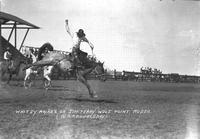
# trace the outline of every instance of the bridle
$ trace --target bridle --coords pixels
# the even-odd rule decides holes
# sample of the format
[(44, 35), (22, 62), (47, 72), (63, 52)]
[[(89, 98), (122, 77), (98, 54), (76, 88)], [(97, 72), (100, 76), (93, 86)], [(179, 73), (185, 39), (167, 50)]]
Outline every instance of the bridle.
[(96, 77), (100, 77), (105, 75), (105, 73), (100, 74), (97, 70), (96, 68), (97, 66), (94, 68), (95, 74)]

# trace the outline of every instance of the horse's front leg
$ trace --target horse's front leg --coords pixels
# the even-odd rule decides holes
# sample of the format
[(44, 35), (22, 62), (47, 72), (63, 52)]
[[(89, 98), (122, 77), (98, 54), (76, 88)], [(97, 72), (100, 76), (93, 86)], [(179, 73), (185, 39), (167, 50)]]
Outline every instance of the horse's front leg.
[(44, 86), (47, 91), (50, 86), (51, 88), (51, 80), (48, 75), (44, 75)]
[(84, 84), (87, 88), (89, 92), (90, 97), (94, 98), (98, 97), (95, 91), (94, 92), (86, 79), (81, 73), (80, 71), (77, 71), (77, 79)]

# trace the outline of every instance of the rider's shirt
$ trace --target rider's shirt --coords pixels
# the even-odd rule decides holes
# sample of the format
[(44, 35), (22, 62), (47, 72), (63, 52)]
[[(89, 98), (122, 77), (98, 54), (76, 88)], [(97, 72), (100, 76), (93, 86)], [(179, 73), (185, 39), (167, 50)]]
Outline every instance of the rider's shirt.
[[(77, 32), (73, 33), (71, 32), (69, 28), (68, 23), (66, 25), (66, 29), (68, 33), (72, 39), (73, 46), (72, 51), (78, 49), (80, 49), (80, 46), (81, 42), (87, 42), (90, 46), (92, 50), (93, 48), (93, 46), (88, 40), (85, 36), (81, 37), (82, 38), (78, 37), (78, 36)], [(74, 49), (75, 48), (77, 49)]]
[(81, 42), (85, 41), (86, 43), (87, 41), (88, 40), (84, 37), (79, 38), (77, 34), (78, 33), (74, 33), (72, 37), (73, 44), (73, 48), (74, 47), (78, 49), (80, 49), (80, 46)]
[(11, 56), (11, 53), (8, 51), (7, 50), (4, 54), (4, 59), (6, 60), (10, 60)]

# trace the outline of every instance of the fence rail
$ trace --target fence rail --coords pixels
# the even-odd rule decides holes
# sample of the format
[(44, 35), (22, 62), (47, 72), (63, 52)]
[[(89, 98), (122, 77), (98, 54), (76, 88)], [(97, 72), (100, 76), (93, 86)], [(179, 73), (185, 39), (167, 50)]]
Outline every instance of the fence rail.
[[(120, 81), (118, 80), (124, 81), (128, 81), (145, 82), (162, 82), (179, 83), (199, 83), (200, 81), (200, 76), (182, 75), (172, 73), (170, 74), (146, 74), (139, 72), (128, 72), (128, 74), (120, 75), (116, 75), (104, 74), (104, 75), (100, 77), (93, 74), (90, 74), (86, 77), (90, 80), (98, 80), (98, 79), (111, 80)], [(59, 75), (55, 72), (52, 77), (54, 78), (52, 79), (64, 79), (68, 80), (72, 79), (76, 79), (75, 75), (62, 75), (64, 74)]]

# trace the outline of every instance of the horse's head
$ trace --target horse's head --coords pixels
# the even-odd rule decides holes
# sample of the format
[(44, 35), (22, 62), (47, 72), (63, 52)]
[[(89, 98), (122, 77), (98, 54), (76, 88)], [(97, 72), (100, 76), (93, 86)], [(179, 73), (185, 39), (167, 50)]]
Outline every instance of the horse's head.
[(97, 63), (96, 64), (96, 65), (93, 71), (93, 72), (96, 76), (97, 77), (102, 81), (106, 81), (105, 72), (104, 65), (104, 61), (103, 63), (99, 62)]
[(94, 70), (97, 75), (100, 74), (104, 74), (104, 61), (103, 63), (99, 62), (98, 62)]

